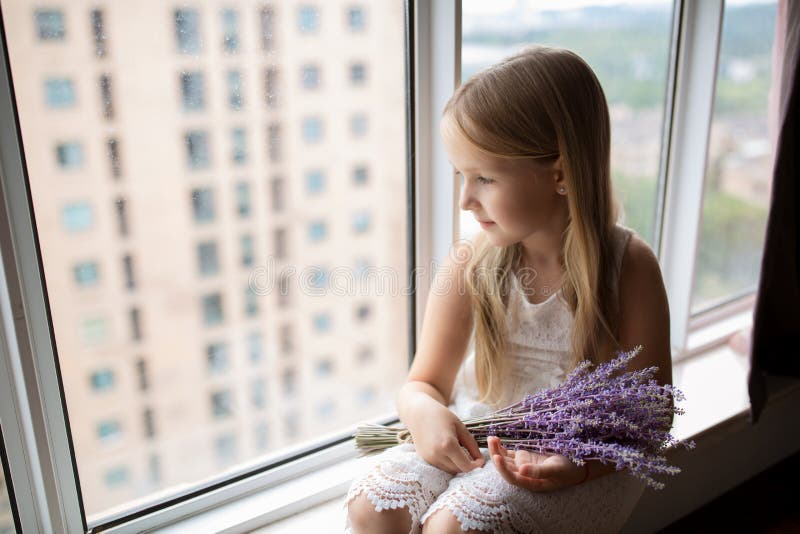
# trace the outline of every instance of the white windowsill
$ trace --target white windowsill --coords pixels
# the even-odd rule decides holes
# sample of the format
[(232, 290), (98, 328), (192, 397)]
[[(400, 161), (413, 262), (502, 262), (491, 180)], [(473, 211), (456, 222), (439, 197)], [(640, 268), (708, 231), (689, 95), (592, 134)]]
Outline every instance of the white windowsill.
[[(286, 534), (292, 532), (340, 532), (345, 522), (344, 497), (353, 478), (364, 469), (364, 459), (353, 457), (284, 483), (235, 500), (158, 530), (164, 533), (201, 532), (257, 532), (261, 534)], [(675, 418), (673, 434), (678, 439), (693, 438), (732, 419), (746, 417), (749, 413), (749, 398), (747, 390), (747, 378), (749, 367), (749, 355), (735, 351), (726, 343), (713, 348), (675, 362), (673, 366), (673, 383), (686, 395), (686, 401), (677, 404), (687, 412)], [(696, 333), (705, 343), (708, 334)], [(339, 446), (353, 448), (352, 441)], [(746, 323), (734, 321), (737, 328)], [(720, 330), (718, 324), (707, 327)]]

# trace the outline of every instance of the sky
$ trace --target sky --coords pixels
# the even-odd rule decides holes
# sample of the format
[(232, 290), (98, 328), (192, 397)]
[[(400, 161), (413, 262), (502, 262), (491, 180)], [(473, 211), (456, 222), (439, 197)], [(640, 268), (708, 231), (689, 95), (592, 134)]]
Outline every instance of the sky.
[[(637, 5), (670, 4), (670, 0), (526, 0), (535, 2), (536, 6), (542, 10), (563, 10), (594, 6), (626, 5), (630, 6)], [(464, 9), (468, 8), (471, 13), (498, 14), (512, 10), (519, 0), (463, 0)], [(726, 0), (726, 4), (737, 5), (764, 3), (775, 3), (777, 0)]]

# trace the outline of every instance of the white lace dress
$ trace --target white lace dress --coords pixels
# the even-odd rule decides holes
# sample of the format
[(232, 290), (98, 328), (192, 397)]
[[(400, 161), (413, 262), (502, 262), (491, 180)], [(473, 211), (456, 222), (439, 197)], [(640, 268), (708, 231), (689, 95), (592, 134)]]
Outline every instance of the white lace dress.
[[(477, 530), (495, 533), (614, 533), (621, 529), (644, 490), (645, 483), (624, 471), (605, 475), (580, 485), (551, 492), (533, 492), (508, 483), (496, 470), (486, 448), (481, 448), (486, 464), (466, 473), (452, 475), (429, 464), (416, 454), (414, 444), (402, 444), (366, 459), (349, 490), (343, 507), (364, 491), (377, 511), (408, 507), (412, 518), (411, 534), (419, 534), (426, 519), (439, 509), (447, 509), (460, 521), (463, 530)], [(508, 316), (510, 339), (509, 357), (514, 371), (498, 407), (509, 405), (530, 393), (559, 384), (566, 378), (573, 316), (558, 291), (542, 303), (530, 303), (520, 290), (519, 280), (512, 275), (513, 290), (510, 295)], [(462, 418), (493, 412), (493, 407), (477, 402), (477, 387), (474, 374), (474, 352), (470, 352), (460, 368), (454, 388), (454, 401), (449, 407)], [(618, 268), (631, 230), (618, 224), (614, 246)], [(345, 532), (351, 533), (350, 523), (346, 521)]]

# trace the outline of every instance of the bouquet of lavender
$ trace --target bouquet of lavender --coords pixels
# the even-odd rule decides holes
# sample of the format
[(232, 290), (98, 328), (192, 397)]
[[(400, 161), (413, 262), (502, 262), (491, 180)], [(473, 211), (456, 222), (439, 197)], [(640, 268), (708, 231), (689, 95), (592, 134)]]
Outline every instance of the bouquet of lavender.
[[(529, 395), (517, 403), (484, 416), (462, 420), (481, 447), (487, 447), (487, 436), (497, 436), (507, 448), (566, 456), (579, 466), (592, 459), (614, 464), (617, 470), (626, 469), (655, 489), (663, 489), (664, 485), (651, 477), (656, 474), (679, 474), (680, 468), (668, 465), (663, 453), (668, 447), (681, 445), (691, 450), (696, 444), (692, 441), (678, 441), (669, 433), (671, 414), (684, 414), (683, 410), (674, 406), (673, 400), (684, 400), (683, 394), (672, 385), (661, 386), (653, 377), (658, 368), (654, 366), (641, 370), (619, 374), (641, 350), (641, 345), (631, 351), (618, 353), (616, 358), (590, 371), (591, 363), (585, 360), (558, 386)], [(354, 437), (362, 456), (402, 443), (413, 442), (407, 429), (370, 424), (358, 427)]]

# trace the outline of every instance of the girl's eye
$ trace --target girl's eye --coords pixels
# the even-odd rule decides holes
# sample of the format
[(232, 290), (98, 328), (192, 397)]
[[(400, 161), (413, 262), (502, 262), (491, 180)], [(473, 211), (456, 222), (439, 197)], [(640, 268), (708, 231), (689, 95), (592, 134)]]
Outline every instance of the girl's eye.
[(484, 184), (488, 184), (493, 182), (493, 180), (489, 178), (485, 178), (485, 177), (480, 176), (476, 179), (481, 183)]

